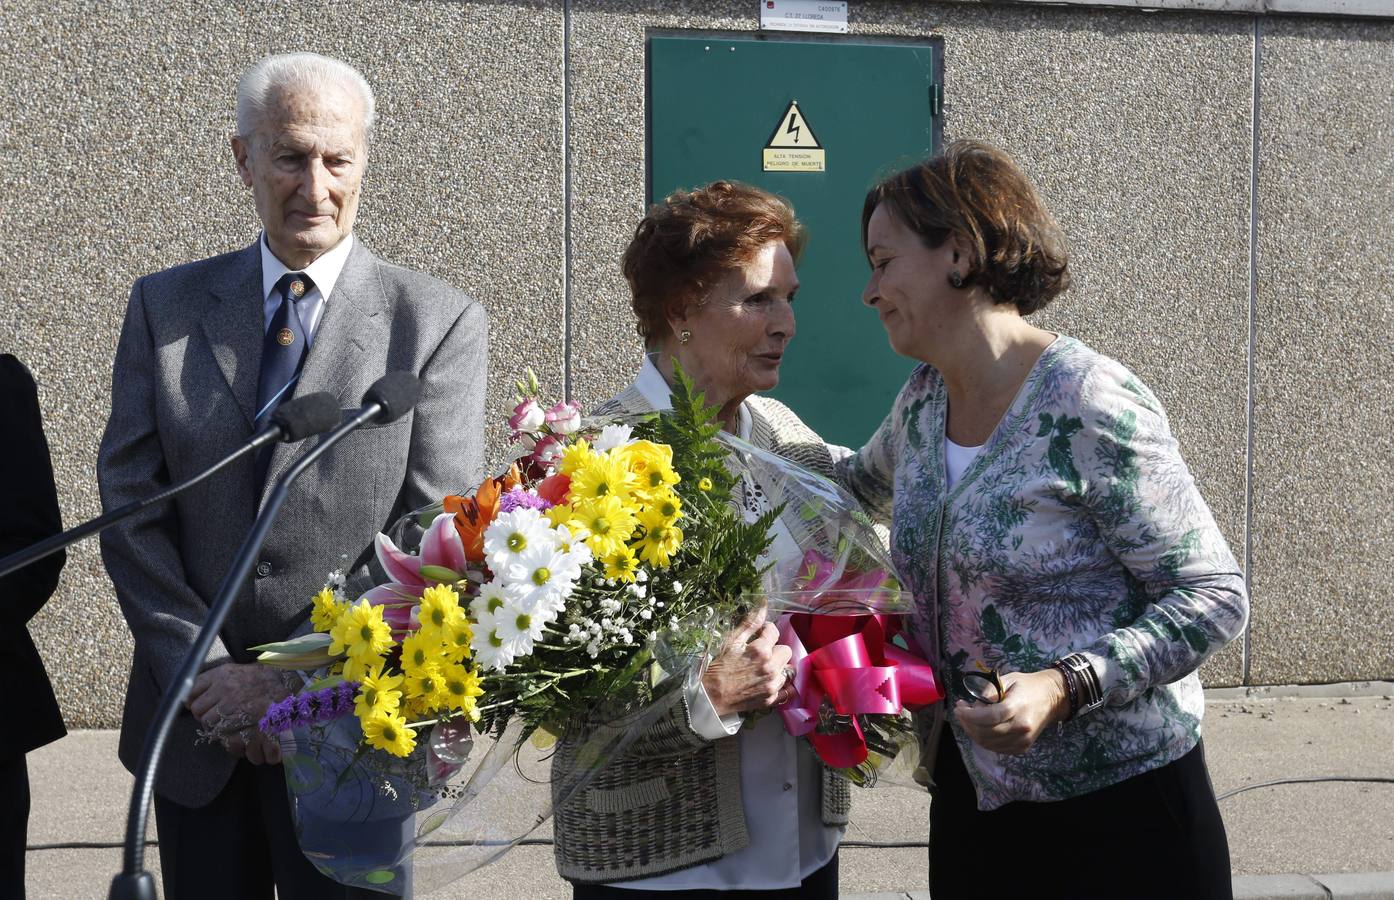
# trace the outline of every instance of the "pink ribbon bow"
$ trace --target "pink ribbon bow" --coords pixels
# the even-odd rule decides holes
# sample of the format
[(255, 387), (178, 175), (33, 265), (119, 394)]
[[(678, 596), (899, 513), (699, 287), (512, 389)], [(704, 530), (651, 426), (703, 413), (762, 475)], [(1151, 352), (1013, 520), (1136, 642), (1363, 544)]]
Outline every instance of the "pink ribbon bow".
[[(794, 736), (807, 735), (819, 757), (833, 768), (850, 768), (861, 764), (868, 756), (867, 744), (857, 715), (872, 713), (898, 714), (904, 709), (916, 710), (943, 698), (927, 661), (890, 642), (903, 629), (903, 614), (830, 615), (806, 613), (785, 613), (778, 622), (779, 643), (791, 647), (795, 694), (778, 708), (787, 730)], [(818, 726), (825, 699), (837, 716), (851, 716), (849, 729), (819, 730)]]

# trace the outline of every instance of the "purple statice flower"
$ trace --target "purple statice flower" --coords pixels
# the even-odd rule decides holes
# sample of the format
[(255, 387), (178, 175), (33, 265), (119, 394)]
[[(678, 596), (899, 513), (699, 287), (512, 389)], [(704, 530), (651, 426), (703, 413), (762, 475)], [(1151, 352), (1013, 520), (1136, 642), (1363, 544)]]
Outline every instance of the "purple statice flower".
[(265, 734), (272, 736), (291, 729), (291, 712), (295, 699), (294, 694), (269, 706), (266, 713), (259, 723), (259, 729)]
[(314, 723), (318, 709), (318, 692), (308, 692), (298, 695), (294, 706), (292, 722), (294, 727), (302, 728)]
[(501, 513), (511, 512), (520, 508), (529, 508), (541, 511), (551, 508), (554, 504), (540, 497), (535, 493), (520, 487), (514, 487), (503, 494), (498, 508)]
[(355, 696), (360, 686), (357, 681), (346, 681), (334, 686), (290, 696), (271, 705), (259, 723), (260, 730), (269, 735), (275, 735), (285, 731), (334, 720), (352, 713)]
[(333, 701), (331, 705), (333, 715), (337, 718), (353, 712), (355, 699), (360, 686), (358, 682), (350, 681), (341, 683), (333, 689)]

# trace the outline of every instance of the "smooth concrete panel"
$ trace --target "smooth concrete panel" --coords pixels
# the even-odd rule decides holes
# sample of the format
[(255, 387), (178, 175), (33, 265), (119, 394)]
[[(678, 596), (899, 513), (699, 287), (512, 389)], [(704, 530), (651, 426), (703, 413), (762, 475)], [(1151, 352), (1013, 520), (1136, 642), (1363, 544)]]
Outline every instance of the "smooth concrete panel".
[[(0, 16), (0, 77), (9, 98), (0, 114), (0, 232), (6, 236), (0, 251), (0, 331), (37, 377), (68, 524), (99, 513), (94, 471), (96, 449), (108, 410), (111, 361), (130, 283), (142, 273), (247, 245), (259, 230), (248, 192), (239, 183), (229, 149), (236, 75), (263, 54), (306, 48), (342, 58), (363, 70), (378, 94), (378, 119), (356, 234), (391, 262), (432, 273), (471, 292), (491, 313), (490, 456), (497, 463), (506, 439), (504, 418), (514, 373), (529, 363), (559, 396), (563, 388), (562, 18), (560, 1), (528, 3), (140, 3), (107, 5), (24, 1)], [(130, 641), (92, 542), (73, 553), (57, 596), (32, 624), (70, 725), (109, 726), (119, 721)], [(372, 535), (345, 535), (345, 546), (360, 546)]]
[(1263, 21), (1259, 187), (1259, 257), (1254, 472), (1254, 624), (1252, 628), (1252, 672), (1255, 683), (1327, 681), (1388, 677), (1394, 660), (1394, 592), (1388, 572), (1394, 549), (1388, 514), (1394, 502), (1394, 380), (1388, 336), (1394, 330), (1391, 214), (1394, 204), (1394, 23), (1273, 18)]
[[(1248, 20), (1198, 14), (1159, 14), (944, 4), (866, 3), (852, 9), (852, 31), (869, 35), (941, 35), (945, 42), (946, 138), (973, 137), (997, 142), (1020, 160), (1065, 228), (1073, 254), (1077, 285), (1040, 319), (1125, 362), (1156, 390), (1166, 406), (1184, 452), (1239, 560), (1244, 554), (1252, 50)], [(572, 32), (573, 275), (572, 348), (573, 381), (578, 398), (591, 403), (622, 387), (637, 368), (640, 351), (618, 260), (642, 211), (644, 184), (644, 41), (646, 29), (686, 28), (752, 30), (756, 13), (745, 4), (708, 4), (695, 16), (688, 4), (581, 1), (574, 5)], [(1238, 643), (1207, 665), (1203, 675), (1213, 685), (1237, 684), (1243, 674)]]

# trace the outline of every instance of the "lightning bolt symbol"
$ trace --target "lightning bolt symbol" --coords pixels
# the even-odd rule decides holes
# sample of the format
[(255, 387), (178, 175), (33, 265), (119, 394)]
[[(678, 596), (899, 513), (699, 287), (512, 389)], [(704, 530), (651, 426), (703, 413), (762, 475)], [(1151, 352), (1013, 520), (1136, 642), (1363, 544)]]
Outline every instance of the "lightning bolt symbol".
[(790, 117), (785, 134), (794, 134), (794, 141), (796, 144), (800, 142), (800, 136), (801, 126), (797, 125), (798, 116), (796, 111), (791, 111)]

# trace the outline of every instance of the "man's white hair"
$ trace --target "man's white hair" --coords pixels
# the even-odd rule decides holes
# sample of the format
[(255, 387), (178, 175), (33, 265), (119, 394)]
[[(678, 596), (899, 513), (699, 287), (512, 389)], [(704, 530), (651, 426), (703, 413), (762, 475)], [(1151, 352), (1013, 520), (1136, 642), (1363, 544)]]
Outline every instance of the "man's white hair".
[(252, 136), (259, 124), (273, 94), (286, 90), (315, 90), (331, 87), (343, 88), (357, 93), (361, 99), (363, 137), (366, 144), (375, 116), (375, 103), (372, 89), (361, 73), (342, 61), (314, 53), (300, 52), (265, 57), (248, 68), (239, 79), (236, 100), (237, 134), (246, 141)]

